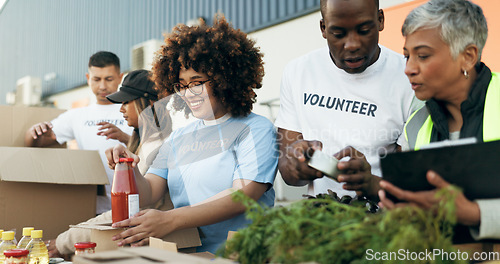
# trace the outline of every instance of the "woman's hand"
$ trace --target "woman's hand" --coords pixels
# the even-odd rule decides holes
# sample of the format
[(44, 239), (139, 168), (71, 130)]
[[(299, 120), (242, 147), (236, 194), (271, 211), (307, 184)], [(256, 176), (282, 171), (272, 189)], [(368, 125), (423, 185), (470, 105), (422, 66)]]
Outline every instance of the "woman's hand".
[(96, 124), (99, 125), (98, 131), (97, 135), (104, 136), (108, 139), (114, 139), (119, 141), (125, 144), (127, 144), (130, 138), (130, 136), (121, 130), (121, 129), (114, 125), (108, 122), (100, 122)]
[(148, 209), (139, 212), (132, 218), (115, 223), (111, 226), (118, 228), (123, 228), (132, 227), (113, 237), (113, 241), (124, 239), (118, 243), (118, 246), (122, 246), (128, 244), (132, 246), (143, 246), (149, 244), (149, 237), (162, 238), (175, 230), (173, 220), (170, 211), (161, 211), (152, 209)]
[[(380, 202), (379, 205), (382, 208), (386, 208), (390, 209), (409, 205), (427, 209), (434, 207), (439, 201), (436, 197), (436, 193), (438, 189), (447, 188), (450, 184), (434, 171), (428, 171), (427, 175), (427, 179), (430, 184), (436, 187), (434, 190), (414, 192), (403, 190), (386, 181), (381, 181), (380, 185), (383, 190), (379, 191)], [(480, 213), (478, 204), (467, 199), (461, 191), (457, 195), (455, 200), (456, 208), (457, 222), (469, 226), (475, 226), (480, 224)], [(407, 202), (395, 203), (386, 197), (385, 191), (390, 193), (401, 201), (405, 201)]]
[(119, 158), (133, 158), (134, 160), (131, 167), (135, 167), (140, 160), (140, 158), (136, 155), (127, 149), (125, 146), (119, 144), (115, 146), (115, 147), (107, 149), (105, 152), (106, 157), (107, 157), (109, 169), (110, 168), (114, 170), (115, 166), (119, 161)]

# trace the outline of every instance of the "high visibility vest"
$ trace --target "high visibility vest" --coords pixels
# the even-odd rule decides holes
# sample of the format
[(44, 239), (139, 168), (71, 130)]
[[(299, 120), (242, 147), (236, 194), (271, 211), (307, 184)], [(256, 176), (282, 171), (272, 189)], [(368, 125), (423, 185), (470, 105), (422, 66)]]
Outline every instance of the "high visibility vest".
[[(490, 82), (488, 88), (485, 100), (483, 119), (483, 141), (487, 142), (488, 141), (500, 140), (500, 78), (499, 73), (492, 73), (492, 77)], [(433, 122), (429, 112), (428, 111), (426, 106), (424, 106), (411, 115), (404, 128), (405, 137), (409, 144), (411, 150), (417, 150), (421, 147), (430, 143), (432, 130), (433, 126)]]

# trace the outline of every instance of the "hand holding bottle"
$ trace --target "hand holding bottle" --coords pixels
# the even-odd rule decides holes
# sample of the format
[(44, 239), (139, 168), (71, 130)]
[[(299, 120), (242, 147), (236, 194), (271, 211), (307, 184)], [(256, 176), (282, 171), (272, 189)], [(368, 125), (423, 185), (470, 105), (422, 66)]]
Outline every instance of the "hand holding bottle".
[(105, 152), (106, 158), (107, 156), (108, 164), (109, 168), (110, 168), (114, 170), (116, 165), (117, 164), (118, 164), (120, 158), (132, 158), (133, 162), (131, 163), (132, 167), (135, 167), (140, 160), (140, 158), (136, 155), (127, 149), (125, 146), (121, 145), (116, 145), (115, 147), (107, 149)]

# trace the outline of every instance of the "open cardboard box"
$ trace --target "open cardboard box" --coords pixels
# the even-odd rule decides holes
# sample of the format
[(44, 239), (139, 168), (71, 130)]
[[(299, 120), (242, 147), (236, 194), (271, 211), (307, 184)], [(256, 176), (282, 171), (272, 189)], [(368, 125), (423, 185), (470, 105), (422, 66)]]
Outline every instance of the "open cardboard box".
[(109, 184), (103, 164), (97, 151), (71, 150), (63, 148), (23, 148), (25, 131), (34, 124), (39, 122), (51, 120), (65, 111), (51, 108), (12, 106), (0, 106), (0, 117), (5, 124), (4, 129), (0, 135), (0, 229), (9, 230), (16, 230), (16, 236), (19, 240), (24, 226), (30, 226), (43, 230), (45, 239), (55, 238), (58, 234), (66, 230), (69, 225), (81, 222), (95, 216), (97, 185)]
[[(65, 111), (60, 109), (44, 107), (7, 106), (0, 105), (0, 119), (3, 123), (3, 129), (0, 138), (0, 146), (20, 147), (24, 147), (24, 140), (25, 132), (34, 124), (46, 121), (51, 121)], [(60, 148), (65, 146), (57, 144), (49, 147)]]
[(95, 216), (97, 185), (109, 183), (101, 159), (96, 151), (34, 148), (6, 147), (0, 147), (0, 228), (7, 230), (16, 229), (18, 240), (24, 226), (31, 226), (44, 231), (44, 238), (54, 238), (59, 234), (67, 229), (68, 225), (81, 222)]
[[(169, 234), (162, 239), (151, 238), (150, 243), (154, 247), (170, 251), (188, 253), (192, 253), (196, 252), (196, 247), (201, 246), (201, 242), (197, 228), (188, 228), (190, 229), (179, 230)], [(91, 241), (96, 243), (96, 252), (100, 252), (114, 250), (118, 249), (117, 241), (111, 241), (113, 236), (124, 231), (124, 229), (111, 227), (111, 221), (102, 221), (104, 222), (82, 223), (70, 227), (75, 228), (80, 228), (91, 229)]]
[(122, 248), (113, 251), (97, 252), (99, 253), (76, 256), (72, 259), (74, 264), (111, 264), (109, 263), (118, 264), (157, 264), (166, 263), (170, 264), (179, 263), (186, 263), (203, 264), (207, 263), (216, 264), (229, 264), (234, 262), (225, 259), (219, 258), (212, 259), (212, 260), (188, 254), (172, 252), (151, 247), (137, 247), (133, 248)]

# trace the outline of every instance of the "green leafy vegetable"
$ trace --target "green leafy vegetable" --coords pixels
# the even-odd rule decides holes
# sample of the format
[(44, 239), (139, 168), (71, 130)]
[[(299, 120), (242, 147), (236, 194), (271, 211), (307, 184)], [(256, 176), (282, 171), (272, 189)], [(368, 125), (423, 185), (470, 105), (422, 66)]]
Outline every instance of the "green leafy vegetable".
[[(294, 263), (314, 261), (320, 263), (374, 263), (368, 252), (390, 253), (413, 252), (428, 252), (437, 249), (447, 252), (456, 252), (451, 243), (452, 229), (455, 222), (454, 190), (444, 189), (438, 192), (441, 202), (435, 210), (424, 210), (413, 207), (406, 207), (374, 213), (366, 213), (375, 211), (373, 203), (362, 199), (338, 198), (335, 193), (320, 195), (311, 199), (300, 200), (285, 207), (264, 208), (240, 192), (233, 193), (233, 199), (244, 204), (247, 208), (247, 217), (254, 222), (240, 231), (218, 252), (225, 257), (236, 257), (240, 263)], [(456, 263), (458, 262), (439, 258), (418, 260), (417, 263)], [(400, 263), (405, 261), (401, 253), (398, 258), (379, 260), (380, 263)]]

